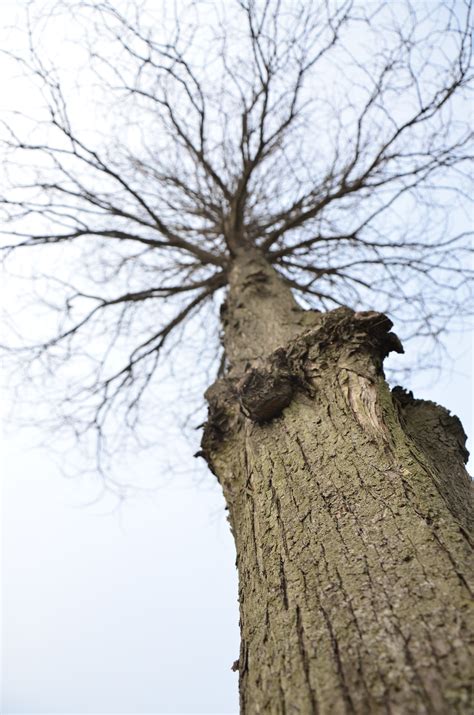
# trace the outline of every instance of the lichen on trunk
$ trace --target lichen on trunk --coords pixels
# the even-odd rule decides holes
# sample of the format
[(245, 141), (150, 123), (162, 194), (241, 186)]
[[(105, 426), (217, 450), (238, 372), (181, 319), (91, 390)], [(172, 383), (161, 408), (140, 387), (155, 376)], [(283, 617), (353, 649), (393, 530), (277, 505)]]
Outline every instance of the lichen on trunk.
[(294, 713), (326, 715), (380, 713), (394, 715), (472, 713), (472, 671), (468, 634), (472, 632), (472, 571), (470, 482), (465, 469), (465, 437), (458, 420), (438, 405), (417, 400), (401, 389), (389, 390), (382, 371), (383, 358), (392, 350), (403, 350), (386, 316), (375, 312), (358, 313), (344, 307), (324, 314), (300, 309), (280, 276), (257, 252), (236, 257), (230, 276), (230, 289), (222, 314), (228, 370), (208, 391), (209, 413), (201, 450), (222, 485), (237, 550), (241, 632), (240, 687), (241, 713)]

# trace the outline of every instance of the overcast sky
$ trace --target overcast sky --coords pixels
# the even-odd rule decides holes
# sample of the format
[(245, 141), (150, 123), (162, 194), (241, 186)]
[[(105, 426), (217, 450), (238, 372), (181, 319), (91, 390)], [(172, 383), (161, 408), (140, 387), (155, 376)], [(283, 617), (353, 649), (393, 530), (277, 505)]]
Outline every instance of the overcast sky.
[[(122, 505), (108, 495), (99, 498), (101, 481), (96, 474), (67, 480), (60, 469), (62, 456), (32, 446), (42, 434), (19, 431), (9, 418), (14, 392), (4, 385), (1, 500), (2, 520), (1, 606), (2, 624), (2, 712), (6, 715), (48, 713), (163, 713), (238, 713), (237, 674), (230, 669), (239, 652), (237, 586), (234, 549), (219, 488), (212, 474), (177, 468), (193, 461), (190, 443), (177, 433), (166, 445), (171, 458), (166, 468), (158, 466), (154, 455), (141, 460), (140, 469), (156, 476), (156, 490), (132, 493)], [(433, 384), (427, 375), (419, 374), (406, 386), (414, 390), (416, 396), (438, 401), (460, 417), (468, 434), (472, 434), (472, 344), (468, 337), (452, 336), (448, 344), (452, 360), (445, 363), (442, 378)], [(123, 481), (130, 479), (130, 464), (123, 467)], [(5, 19), (9, 14), (17, 3), (5, 3)], [(14, 293), (2, 297), (10, 305), (16, 301)], [(18, 90), (10, 82), (9, 97)]]
[(230, 667), (238, 655), (238, 615), (234, 549), (225, 519), (222, 499), (210, 475), (207, 487), (186, 482), (164, 487), (148, 498), (141, 495), (111, 514), (104, 499), (95, 507), (83, 505), (95, 495), (94, 482), (65, 480), (45, 453), (25, 452), (21, 439), (8, 440), (3, 453), (2, 517), (3, 713), (237, 713), (237, 677)]

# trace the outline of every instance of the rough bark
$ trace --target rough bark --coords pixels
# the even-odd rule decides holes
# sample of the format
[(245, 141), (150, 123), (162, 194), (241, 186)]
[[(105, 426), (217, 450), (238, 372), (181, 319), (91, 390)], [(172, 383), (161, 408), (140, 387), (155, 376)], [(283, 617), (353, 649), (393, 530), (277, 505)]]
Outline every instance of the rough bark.
[(469, 636), (472, 631), (472, 571), (470, 482), (465, 469), (465, 437), (459, 421), (434, 403), (420, 401), (398, 387), (391, 393), (383, 377), (382, 362), (388, 351), (402, 349), (387, 317), (378, 313), (355, 313), (345, 307), (325, 314), (300, 309), (279, 276), (255, 253), (237, 257), (231, 272), (229, 294), (222, 313), (228, 370), (208, 391), (209, 419), (204, 432), (202, 453), (222, 484), (237, 552), (241, 628), (240, 687), (241, 713), (295, 713), (324, 715), (382, 713), (394, 715), (472, 713), (472, 661), (469, 656)]

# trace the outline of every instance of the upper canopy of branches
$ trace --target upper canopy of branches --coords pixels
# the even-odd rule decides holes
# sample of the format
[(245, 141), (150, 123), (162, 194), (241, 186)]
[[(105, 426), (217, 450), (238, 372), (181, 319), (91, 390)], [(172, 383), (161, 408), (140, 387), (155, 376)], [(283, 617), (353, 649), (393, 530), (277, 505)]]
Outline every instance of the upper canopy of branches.
[[(10, 187), (3, 192), (2, 207), (8, 221), (5, 253), (37, 245), (70, 246), (75, 277), (54, 275), (54, 302), (64, 313), (58, 333), (37, 347), (38, 354), (72, 354), (88, 329), (110, 334), (87, 389), (103, 410), (129, 385), (128, 406), (135, 404), (153, 376), (158, 356), (169, 336), (224, 286), (231, 259), (250, 245), (258, 247), (308, 305), (325, 308), (340, 305), (376, 307), (404, 319), (400, 333), (437, 336), (455, 316), (467, 311), (467, 237), (462, 215), (455, 211), (467, 194), (470, 130), (463, 117), (470, 78), (470, 2), (425, 0), (390, 3), (353, 0), (240, 0), (205, 2), (177, 0), (170, 13), (170, 3), (88, 2), (29, 3), (27, 51), (8, 55), (38, 82), (45, 110), (29, 120), (27, 111), (7, 116), (4, 124), (5, 176)], [(51, 53), (59, 28), (74, 44), (76, 54)], [(123, 337), (131, 350), (123, 363), (109, 357)], [(150, 303), (165, 306), (151, 317)]]

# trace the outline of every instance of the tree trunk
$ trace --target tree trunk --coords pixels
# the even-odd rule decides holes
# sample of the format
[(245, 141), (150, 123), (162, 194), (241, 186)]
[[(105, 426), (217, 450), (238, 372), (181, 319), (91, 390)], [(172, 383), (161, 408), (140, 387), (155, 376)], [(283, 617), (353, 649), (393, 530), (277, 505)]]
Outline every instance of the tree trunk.
[(383, 377), (382, 362), (389, 351), (402, 349), (387, 317), (378, 313), (355, 313), (345, 307), (322, 314), (300, 309), (280, 276), (257, 254), (236, 257), (230, 276), (230, 291), (222, 312), (228, 370), (208, 391), (209, 417), (204, 433), (202, 453), (222, 484), (237, 552), (241, 628), (240, 677), (241, 713), (295, 713), (324, 715), (382, 713), (394, 715), (472, 713), (472, 661), (469, 657), (469, 615), (472, 593), (469, 537), (473, 513), (470, 504), (470, 482), (465, 469), (465, 436), (458, 419), (434, 403), (417, 400), (400, 388), (390, 391)]

